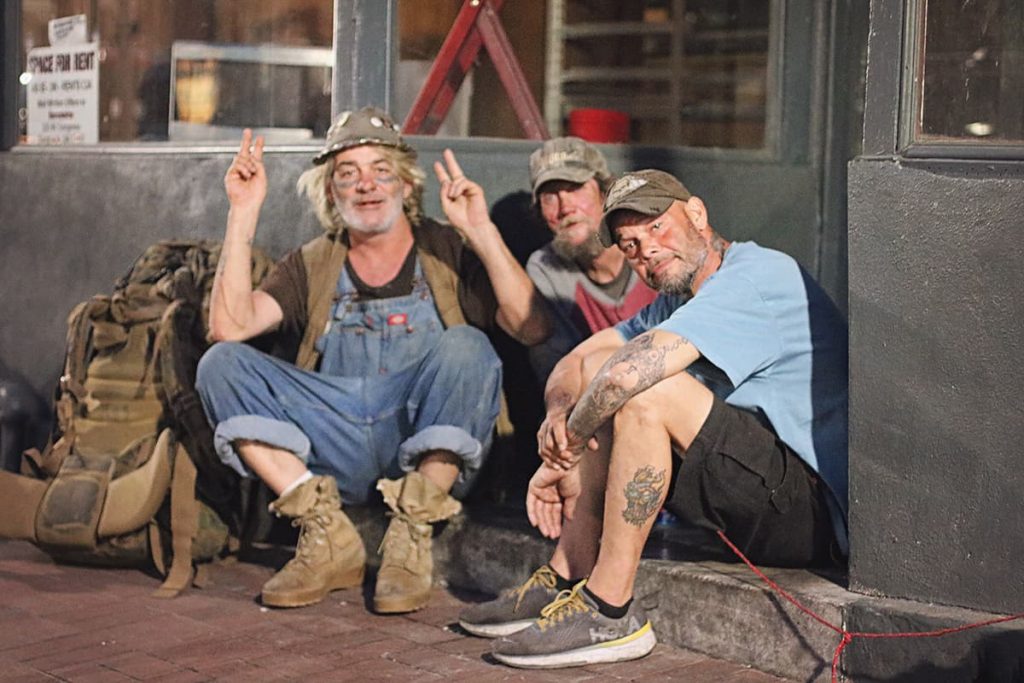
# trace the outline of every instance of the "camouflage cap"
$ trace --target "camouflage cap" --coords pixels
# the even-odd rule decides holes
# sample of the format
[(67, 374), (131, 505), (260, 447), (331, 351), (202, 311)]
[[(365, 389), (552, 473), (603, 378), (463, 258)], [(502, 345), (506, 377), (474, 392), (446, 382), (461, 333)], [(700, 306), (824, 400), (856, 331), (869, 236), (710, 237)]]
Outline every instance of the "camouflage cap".
[(324, 146), (313, 159), (314, 164), (322, 164), (335, 154), (349, 148), (366, 144), (384, 145), (401, 149), (405, 151), (413, 151), (401, 138), (399, 127), (385, 111), (369, 106), (355, 111), (343, 111), (337, 116), (327, 132)]
[(533, 152), (530, 157), (530, 178), (534, 200), (541, 185), (548, 181), (559, 180), (582, 183), (593, 177), (604, 179), (610, 176), (606, 161), (600, 151), (578, 137), (561, 137), (545, 141), (541, 147)]
[(693, 195), (674, 176), (663, 171), (652, 169), (646, 169), (623, 175), (610, 188), (604, 203), (604, 211), (599, 231), (601, 242), (606, 246), (611, 246), (616, 243), (607, 219), (618, 210), (629, 210), (650, 216), (663, 214), (675, 200), (688, 201)]

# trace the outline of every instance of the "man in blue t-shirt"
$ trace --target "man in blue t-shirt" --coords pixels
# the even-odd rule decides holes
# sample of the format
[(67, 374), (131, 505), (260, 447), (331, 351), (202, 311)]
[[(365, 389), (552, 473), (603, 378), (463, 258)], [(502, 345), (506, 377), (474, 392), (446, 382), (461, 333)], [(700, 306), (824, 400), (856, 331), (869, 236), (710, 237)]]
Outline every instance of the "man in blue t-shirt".
[(646, 616), (631, 594), (643, 547), (661, 504), (684, 519), (711, 530), (721, 530), (754, 561), (779, 566), (828, 565), (846, 555), (847, 461), (847, 333), (844, 321), (825, 293), (790, 256), (748, 242), (731, 243), (712, 230), (704, 203), (667, 172), (648, 170), (624, 175), (608, 190), (600, 234), (604, 245), (615, 244), (659, 297), (633, 318), (584, 340), (553, 369), (545, 390), (547, 416), (537, 436), (542, 463), (530, 482), (526, 504), (531, 523), (559, 543), (550, 561), (518, 589), (463, 613), (459, 622), (472, 633), (499, 637), (492, 650), (498, 660), (516, 666), (553, 667), (632, 659), (647, 654), (657, 642)]

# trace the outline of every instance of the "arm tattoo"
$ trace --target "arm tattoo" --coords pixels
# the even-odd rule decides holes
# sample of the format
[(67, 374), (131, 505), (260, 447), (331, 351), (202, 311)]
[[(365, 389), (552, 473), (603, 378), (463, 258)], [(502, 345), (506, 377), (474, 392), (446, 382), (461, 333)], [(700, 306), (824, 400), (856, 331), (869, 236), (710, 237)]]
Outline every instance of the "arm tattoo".
[(659, 471), (650, 466), (645, 466), (637, 469), (632, 480), (625, 486), (623, 491), (626, 502), (626, 506), (622, 513), (623, 519), (628, 523), (639, 528), (643, 526), (650, 517), (657, 512), (665, 486), (666, 473), (664, 469)]
[(601, 425), (624, 405), (629, 399), (647, 389), (665, 377), (666, 356), (690, 341), (681, 336), (666, 345), (654, 346), (654, 332), (647, 332), (632, 340), (613, 354), (605, 363), (589, 385), (570, 416), (568, 426), (573, 433), (588, 437), (594, 434)]

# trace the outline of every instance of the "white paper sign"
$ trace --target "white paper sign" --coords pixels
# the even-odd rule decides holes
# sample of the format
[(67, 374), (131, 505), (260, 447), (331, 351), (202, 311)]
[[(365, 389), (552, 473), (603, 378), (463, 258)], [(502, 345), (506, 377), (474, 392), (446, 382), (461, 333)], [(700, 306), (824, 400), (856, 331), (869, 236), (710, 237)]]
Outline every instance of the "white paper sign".
[(49, 21), (48, 26), (49, 43), (51, 47), (63, 47), (82, 44), (87, 42), (87, 24), (86, 15), (80, 14), (67, 17), (59, 18)]
[(29, 144), (93, 144), (98, 142), (99, 70), (99, 54), (98, 43), (89, 43), (71, 47), (44, 47), (32, 49), (28, 54), (27, 70), (31, 77), (27, 87), (27, 135)]

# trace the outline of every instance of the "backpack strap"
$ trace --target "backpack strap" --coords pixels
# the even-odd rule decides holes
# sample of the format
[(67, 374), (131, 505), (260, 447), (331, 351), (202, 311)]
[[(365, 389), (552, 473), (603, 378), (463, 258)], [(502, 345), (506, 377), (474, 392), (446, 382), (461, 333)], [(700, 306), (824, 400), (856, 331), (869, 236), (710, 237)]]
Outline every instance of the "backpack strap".
[(78, 406), (88, 397), (84, 385), (88, 360), (92, 350), (92, 336), (94, 321), (105, 316), (109, 311), (110, 299), (103, 296), (95, 296), (75, 306), (68, 316), (64, 368), (58, 384), (55, 400), (56, 423), (48, 445), (42, 452), (34, 448), (27, 450), (23, 453), (24, 462), (31, 464), (25, 472), (48, 478), (57, 476), (63, 462), (70, 453), (75, 437), (75, 420)]
[(201, 342), (200, 315), (197, 305), (182, 299), (171, 304), (160, 325), (155, 344), (159, 351), (159, 377), (158, 390), (176, 435), (197, 467), (198, 475), (196, 494), (206, 503), (237, 533), (240, 523), (238, 508), (239, 476), (221, 461), (214, 448), (213, 430), (208, 421), (195, 385), (195, 373), (200, 357), (206, 346)]
[[(181, 443), (177, 443), (171, 485), (171, 503), (172, 561), (164, 582), (159, 589), (152, 594), (155, 598), (173, 598), (190, 585), (193, 577), (192, 545), (198, 531), (200, 505), (195, 495), (195, 488), (197, 471), (194, 464)], [(154, 563), (159, 567), (165, 564), (162, 557), (156, 558), (157, 553), (162, 554), (162, 546), (158, 538), (156, 544), (150, 547), (161, 549), (154, 552)]]

